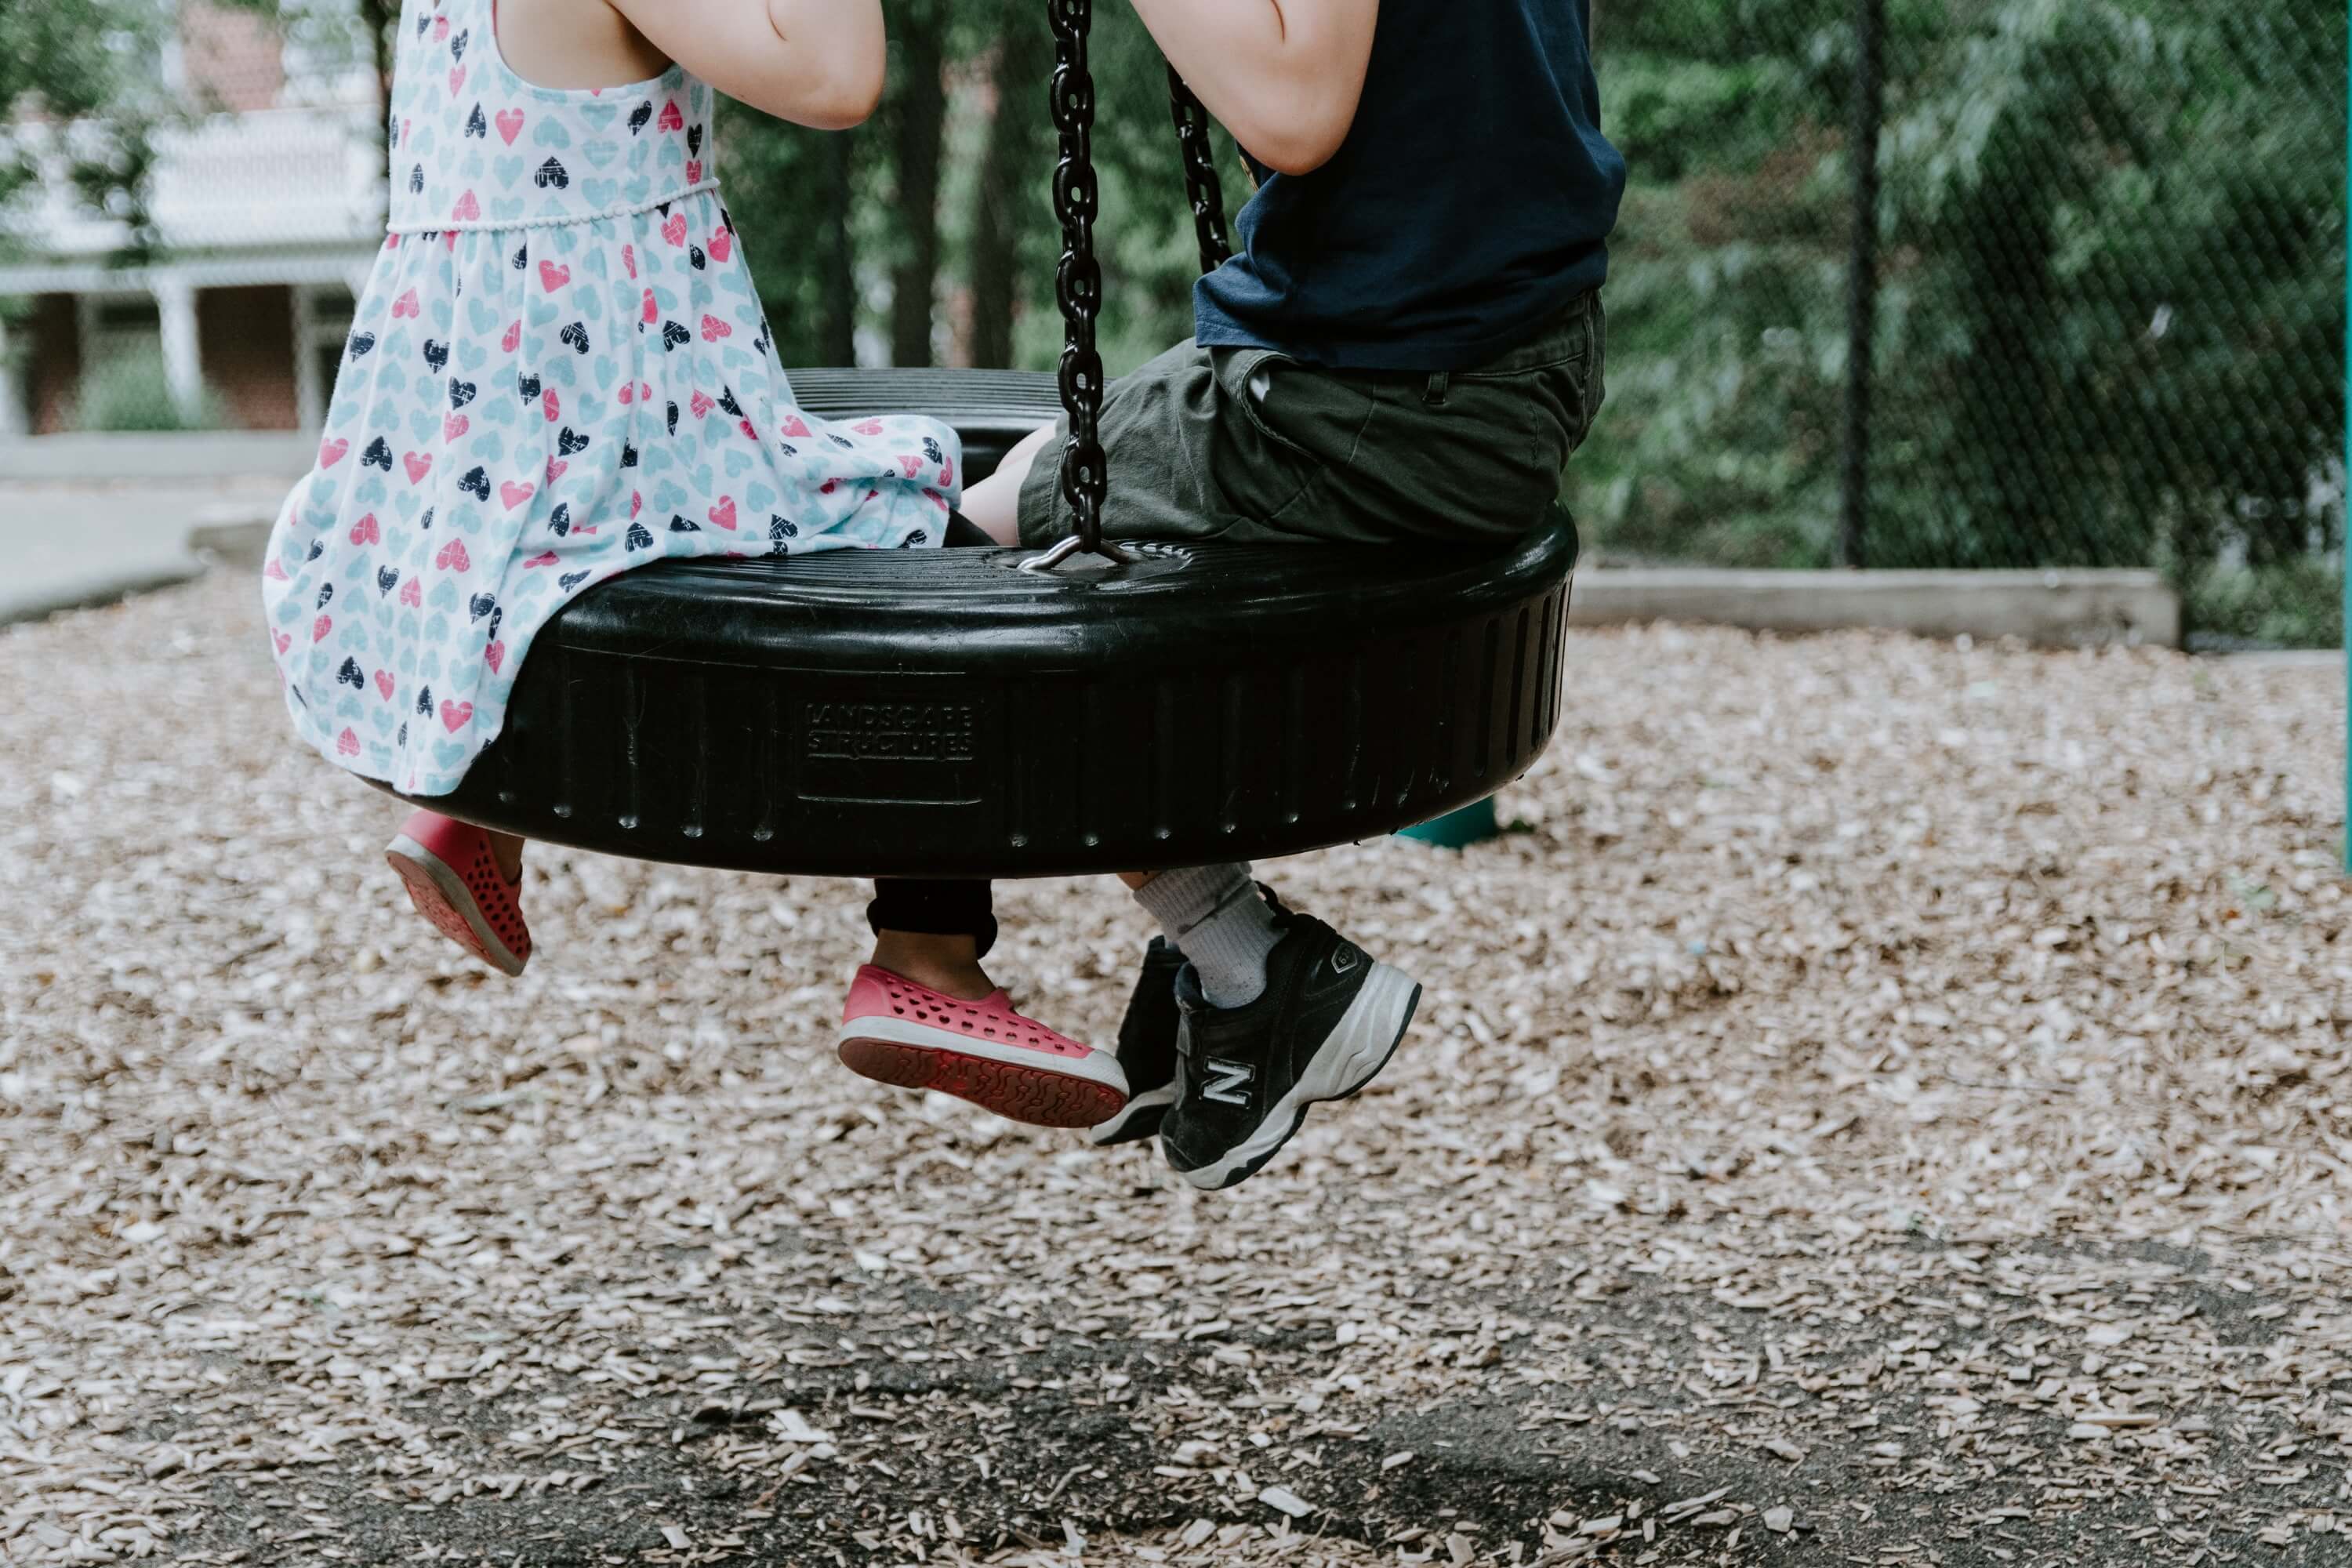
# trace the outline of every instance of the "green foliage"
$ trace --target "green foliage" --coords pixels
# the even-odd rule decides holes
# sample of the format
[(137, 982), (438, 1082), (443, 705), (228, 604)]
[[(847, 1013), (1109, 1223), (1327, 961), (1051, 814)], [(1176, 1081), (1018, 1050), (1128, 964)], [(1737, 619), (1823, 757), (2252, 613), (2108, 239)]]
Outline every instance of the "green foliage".
[(157, 92), (158, 29), (166, 14), (141, 0), (0, 0), (0, 128), (23, 123), (36, 115), (47, 126), (71, 125), (71, 132), (58, 138), (19, 132), (0, 136), (0, 208), (22, 197), (39, 177), (39, 159), (61, 152), (68, 177), (92, 207), (123, 217), (143, 242), (142, 185), (152, 159), (149, 135), (169, 109)]
[(194, 409), (183, 409), (171, 394), (161, 350), (113, 354), (85, 372), (77, 389), (74, 426), (85, 432), (146, 433), (221, 429), (226, 423), (222, 400), (209, 387), (204, 391)]
[[(891, 147), (905, 98), (928, 87), (905, 72), (906, 24), (894, 14), (893, 71), (882, 114), (851, 133), (814, 133), (731, 105), (723, 128), (728, 187), (778, 343), (788, 363), (834, 363), (849, 336), (840, 324), (845, 306), (866, 344), (887, 341), (893, 284), (902, 280), (911, 226)], [(973, 282), (975, 237), (989, 220), (1008, 224), (1016, 280), (1013, 363), (1024, 368), (1050, 368), (1058, 355), (1062, 331), (1055, 307), (1054, 271), (1061, 243), (1049, 199), (1055, 155), (1046, 94), (1053, 62), (1044, 5), (1035, 0), (934, 0), (947, 27), (948, 155), (940, 189), (940, 269), (950, 298)], [(1097, 17), (1091, 51), (1097, 84), (1097, 159), (1103, 192), (1096, 238), (1106, 278), (1106, 311), (1098, 330), (1107, 366), (1117, 374), (1191, 333), (1191, 285), (1199, 267), (1159, 51), (1129, 7), (1105, 5)], [(1015, 153), (999, 184), (984, 178), (989, 138), (1009, 133)], [(1238, 158), (1229, 159), (1230, 203), (1247, 194)], [(846, 293), (837, 259), (845, 234), (853, 261)], [(1004, 74), (1001, 99), (994, 93), (1000, 65), (1019, 67)]]
[[(2345, 9), (2326, 0), (2219, 7), (2202, 0), (1896, 0), (1889, 5), (1881, 325), (1873, 357), (1879, 403), (1872, 459), (1870, 563), (1883, 565), (2166, 564), (2187, 582), (2225, 549), (2263, 567), (2332, 548), (2342, 540), (2342, 487), (2328, 480), (2343, 437)], [(1605, 23), (1600, 47), (1605, 100), (1636, 174), (1611, 287), (1612, 405), (1570, 487), (1603, 553), (1757, 563), (1826, 563), (1838, 505), (1848, 227), (1845, 90), (1853, 47), (1845, 5), (1653, 0)]]
[(2313, 556), (2250, 567), (2214, 567), (2198, 574), (2190, 582), (2187, 605), (2189, 626), (2192, 636), (2226, 644), (2296, 648), (2342, 647), (2345, 644), (2343, 560)]

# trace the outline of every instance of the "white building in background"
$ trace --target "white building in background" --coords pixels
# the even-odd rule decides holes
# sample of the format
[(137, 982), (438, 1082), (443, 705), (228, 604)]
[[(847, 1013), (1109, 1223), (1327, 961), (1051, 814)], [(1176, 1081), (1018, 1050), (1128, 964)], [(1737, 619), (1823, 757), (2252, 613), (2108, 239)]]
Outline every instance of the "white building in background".
[[(0, 215), (0, 296), (30, 300), (30, 311), (0, 324), (0, 436), (68, 429), (81, 376), (114, 355), (160, 356), (172, 392), (185, 408), (215, 396), (232, 426), (298, 430), (320, 424), (354, 298), (381, 245), (383, 177), (374, 84), (367, 68), (310, 60), (250, 14), (187, 0), (162, 64), (167, 87), (200, 112), (189, 125), (159, 135), (149, 205), (160, 246), (147, 265), (120, 266), (127, 226), (84, 205), (61, 175)], [(17, 136), (55, 137), (71, 130), (37, 125), (11, 128)]]

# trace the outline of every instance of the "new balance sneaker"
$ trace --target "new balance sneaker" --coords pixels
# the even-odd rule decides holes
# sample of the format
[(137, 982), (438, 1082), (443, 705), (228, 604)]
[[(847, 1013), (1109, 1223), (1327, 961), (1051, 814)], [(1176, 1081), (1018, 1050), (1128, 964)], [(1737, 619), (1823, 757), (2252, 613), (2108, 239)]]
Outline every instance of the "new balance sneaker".
[(1255, 1174), (1298, 1130), (1310, 1105), (1353, 1097), (1370, 1082), (1392, 1057), (1417, 1007), (1422, 987), (1400, 971), (1378, 963), (1318, 920), (1285, 911), (1276, 916), (1285, 932), (1267, 962), (1268, 984), (1264, 994), (1242, 1007), (1220, 1010), (1206, 1004), (1196, 973), (1186, 965), (1175, 989), (1183, 1018), (1179, 1099), (1160, 1125), (1162, 1150), (1171, 1166), (1198, 1189), (1221, 1191)]
[(977, 1002), (964, 1002), (871, 964), (859, 967), (845, 1007), (836, 1055), (851, 1070), (879, 1082), (913, 1089), (938, 1089), (1018, 1122), (1057, 1129), (1088, 1128), (1118, 1114), (1127, 1098), (1127, 1084), (1114, 1056), (1070, 1039), (1016, 1012), (1002, 989)]
[(1177, 1047), (1181, 1017), (1176, 998), (1176, 977), (1184, 965), (1183, 955), (1162, 937), (1155, 937), (1150, 945), (1118, 1038), (1117, 1057), (1131, 1095), (1119, 1113), (1092, 1128), (1085, 1136), (1098, 1148), (1147, 1140), (1156, 1134), (1180, 1094), (1181, 1065)]

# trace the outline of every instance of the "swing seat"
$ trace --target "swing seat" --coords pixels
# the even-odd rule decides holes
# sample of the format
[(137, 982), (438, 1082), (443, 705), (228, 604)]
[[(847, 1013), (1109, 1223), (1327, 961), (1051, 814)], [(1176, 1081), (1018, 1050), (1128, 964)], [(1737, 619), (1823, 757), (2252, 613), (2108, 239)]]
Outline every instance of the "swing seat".
[[(672, 561), (639, 568), (585, 593), (540, 632), (514, 689), (505, 729), (455, 795), (421, 803), (497, 830), (625, 857), (775, 874), (1004, 879), (1148, 869), (1280, 856), (1387, 834), (1482, 799), (1530, 766), (1550, 740), (1559, 714), (1562, 636), (1577, 538), (1559, 510), (1528, 536), (1499, 550), (1143, 545), (1125, 566), (1080, 556), (1051, 574), (1017, 570), (1034, 552), (1003, 549), (840, 552), (800, 558)], [(795, 394), (819, 415), (927, 412), (962, 432), (968, 474), (984, 476), (1021, 437), (1061, 412), (1054, 377), (1001, 372), (820, 371), (794, 374)]]

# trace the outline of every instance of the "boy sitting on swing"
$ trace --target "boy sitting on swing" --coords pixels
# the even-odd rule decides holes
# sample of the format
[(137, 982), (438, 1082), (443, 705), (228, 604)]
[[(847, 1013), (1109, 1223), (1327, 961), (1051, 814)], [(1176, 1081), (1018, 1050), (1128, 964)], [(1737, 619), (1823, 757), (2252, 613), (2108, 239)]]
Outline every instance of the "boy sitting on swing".
[[(1236, 222), (1241, 251), (1195, 287), (1197, 334), (1107, 389), (1100, 436), (1109, 461), (1106, 533), (1122, 539), (1367, 543), (1509, 541), (1540, 522), (1602, 399), (1603, 319), (1598, 294), (1626, 173), (1601, 132), (1586, 0), (1133, 0), (1145, 26), (1208, 109), (1234, 136), (1262, 184)], [(1094, 1138), (1104, 1144), (1160, 1135), (1170, 1163), (1198, 1187), (1223, 1188), (1252, 1175), (1294, 1133), (1310, 1104), (1355, 1094), (1383, 1067), (1410, 1021), (1420, 989), (1318, 921), (1288, 912), (1238, 863), (1128, 879), (1166, 936), (1154, 943), (1118, 1045), (1131, 1100)], [(1025, 440), (962, 506), (998, 542), (1044, 547), (1076, 531), (1055, 465), (1035, 460), (1067, 437), (1058, 426)]]

